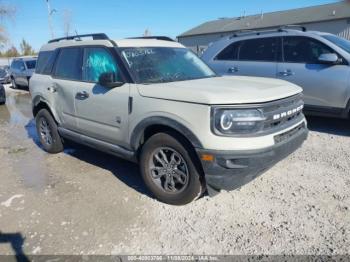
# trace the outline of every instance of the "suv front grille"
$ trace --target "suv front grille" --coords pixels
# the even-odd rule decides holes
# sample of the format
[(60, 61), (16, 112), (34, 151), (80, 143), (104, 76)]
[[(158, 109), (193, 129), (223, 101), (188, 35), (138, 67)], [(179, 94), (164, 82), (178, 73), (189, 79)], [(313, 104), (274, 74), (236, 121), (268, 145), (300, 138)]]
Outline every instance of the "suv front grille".
[(264, 123), (263, 133), (270, 133), (278, 131), (293, 125), (299, 122), (304, 118), (302, 110), (304, 106), (304, 103), (302, 99), (302, 94), (295, 96), (263, 105), (260, 109), (262, 110), (266, 119)]

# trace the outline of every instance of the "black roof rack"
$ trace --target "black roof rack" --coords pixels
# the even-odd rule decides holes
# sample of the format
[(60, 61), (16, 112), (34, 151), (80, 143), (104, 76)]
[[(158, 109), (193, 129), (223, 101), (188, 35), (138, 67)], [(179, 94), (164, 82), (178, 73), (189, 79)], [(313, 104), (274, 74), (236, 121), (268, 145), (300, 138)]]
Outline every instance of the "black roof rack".
[(97, 33), (93, 34), (89, 34), (77, 35), (64, 37), (50, 40), (48, 43), (52, 43), (61, 41), (66, 40), (81, 40), (81, 38), (88, 37), (92, 37), (93, 40), (110, 40), (109, 38), (106, 34), (102, 33)]
[(167, 41), (175, 42), (175, 40), (169, 37), (165, 36), (145, 36), (141, 37), (131, 37), (127, 39), (153, 39)]

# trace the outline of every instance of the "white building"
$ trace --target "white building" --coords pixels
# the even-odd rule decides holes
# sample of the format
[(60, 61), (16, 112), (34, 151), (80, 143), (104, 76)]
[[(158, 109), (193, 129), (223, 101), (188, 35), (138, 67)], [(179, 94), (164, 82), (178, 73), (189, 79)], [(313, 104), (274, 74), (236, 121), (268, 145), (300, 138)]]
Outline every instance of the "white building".
[(323, 5), (297, 9), (268, 13), (262, 13), (254, 15), (244, 16), (233, 18), (225, 18), (207, 22), (196, 27), (178, 36), (178, 41), (198, 53), (205, 48), (212, 42), (216, 41), (222, 37), (231, 35), (236, 32), (247, 30), (262, 30), (279, 28), (284, 25), (300, 25), (304, 26), (309, 30), (314, 30), (332, 33), (350, 40), (350, 4), (343, 2)]

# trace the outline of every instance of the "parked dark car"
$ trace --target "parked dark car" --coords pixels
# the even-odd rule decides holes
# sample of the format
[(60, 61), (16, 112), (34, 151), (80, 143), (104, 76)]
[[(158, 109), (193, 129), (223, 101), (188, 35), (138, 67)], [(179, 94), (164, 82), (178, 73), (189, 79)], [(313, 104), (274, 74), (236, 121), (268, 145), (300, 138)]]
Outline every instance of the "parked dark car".
[(0, 67), (0, 84), (7, 84), (11, 82), (10, 72), (9, 71), (9, 67), (7, 66), (3, 66), (5, 67)]
[(6, 97), (5, 90), (4, 86), (0, 84), (0, 105), (2, 105), (6, 103)]

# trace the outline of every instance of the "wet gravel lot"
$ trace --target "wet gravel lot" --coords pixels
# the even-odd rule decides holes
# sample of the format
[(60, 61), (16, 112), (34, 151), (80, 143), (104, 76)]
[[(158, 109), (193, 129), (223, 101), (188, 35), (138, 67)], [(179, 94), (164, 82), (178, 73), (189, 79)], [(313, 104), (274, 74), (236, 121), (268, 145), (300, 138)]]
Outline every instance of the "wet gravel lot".
[(114, 157), (80, 146), (74, 146), (57, 155), (48, 155), (39, 147), (31, 112), (30, 97), (27, 91), (15, 91), (7, 87), (7, 106), (0, 106), (0, 254), (14, 254), (22, 251), (27, 254), (222, 254), (350, 254), (350, 121), (321, 118), (309, 118), (311, 132), (308, 140), (301, 149), (258, 179), (239, 190), (232, 192), (224, 192), (213, 198), (205, 197), (185, 207), (168, 206), (154, 200), (145, 188), (139, 174), (137, 166)]

